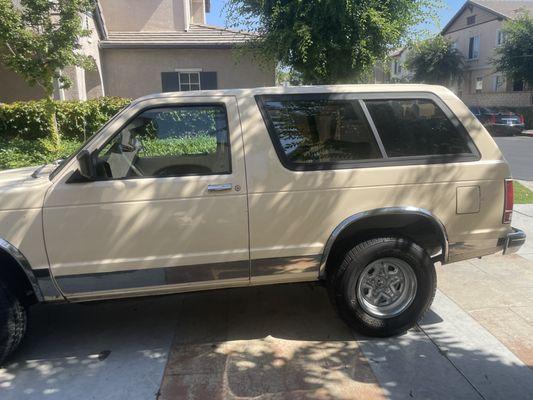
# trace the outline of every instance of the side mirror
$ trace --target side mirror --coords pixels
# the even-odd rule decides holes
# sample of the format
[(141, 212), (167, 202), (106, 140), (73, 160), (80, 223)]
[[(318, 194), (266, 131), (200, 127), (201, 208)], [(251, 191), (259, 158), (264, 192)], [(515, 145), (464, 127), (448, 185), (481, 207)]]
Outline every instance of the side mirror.
[(83, 150), (77, 155), (77, 159), (79, 166), (79, 171), (80, 175), (89, 180), (94, 180), (96, 177), (96, 171), (95, 166), (92, 159), (91, 153), (87, 150)]

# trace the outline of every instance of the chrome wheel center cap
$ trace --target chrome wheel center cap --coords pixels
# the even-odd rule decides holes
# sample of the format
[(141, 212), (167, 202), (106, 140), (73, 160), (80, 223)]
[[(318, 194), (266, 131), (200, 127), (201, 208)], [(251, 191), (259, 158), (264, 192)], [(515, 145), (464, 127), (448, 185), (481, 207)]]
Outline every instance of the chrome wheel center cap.
[(406, 262), (400, 259), (391, 257), (379, 259), (366, 266), (360, 276), (357, 285), (356, 294), (359, 303), (364, 310), (371, 315), (383, 318), (390, 318), (399, 314), (409, 307), (415, 298), (417, 286), (417, 280), (413, 268)]

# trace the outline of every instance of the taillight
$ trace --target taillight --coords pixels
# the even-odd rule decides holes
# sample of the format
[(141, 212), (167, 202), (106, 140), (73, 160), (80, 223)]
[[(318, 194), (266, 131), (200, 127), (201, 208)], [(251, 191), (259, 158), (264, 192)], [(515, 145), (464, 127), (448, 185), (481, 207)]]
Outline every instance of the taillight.
[(490, 115), (489, 118), (489, 122), (493, 124), (496, 124), (497, 120), (496, 122), (496, 116), (494, 115)]
[(514, 194), (513, 179), (505, 179), (505, 191), (504, 204), (503, 221), (502, 219), (503, 224), (511, 224), (514, 202)]
[(525, 119), (523, 115), (519, 114), (518, 115), (520, 119), (520, 123), (523, 124), (525, 123)]

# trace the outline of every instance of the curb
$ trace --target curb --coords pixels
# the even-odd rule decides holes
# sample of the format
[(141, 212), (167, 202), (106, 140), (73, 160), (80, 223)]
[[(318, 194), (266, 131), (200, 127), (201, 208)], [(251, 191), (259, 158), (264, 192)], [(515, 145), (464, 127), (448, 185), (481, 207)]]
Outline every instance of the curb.
[(516, 181), (523, 185), (531, 190), (533, 190), (533, 181), (528, 181), (524, 180), (516, 179)]

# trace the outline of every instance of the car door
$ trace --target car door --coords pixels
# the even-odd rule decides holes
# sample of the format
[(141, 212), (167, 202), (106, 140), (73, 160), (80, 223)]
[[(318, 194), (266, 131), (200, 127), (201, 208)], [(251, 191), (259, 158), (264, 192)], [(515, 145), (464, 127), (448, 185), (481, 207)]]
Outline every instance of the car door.
[(135, 294), (171, 292), (228, 286), (246, 285), (249, 281), (249, 254), (246, 185), (241, 132), (236, 103), (233, 97), (196, 97), (170, 96), (144, 100), (127, 109), (86, 146), (94, 162), (97, 178), (91, 181), (81, 178), (75, 158), (53, 178), (54, 182), (45, 199), (43, 215), (45, 241), (52, 274), (59, 288), (67, 298), (98, 298), (117, 297)]

